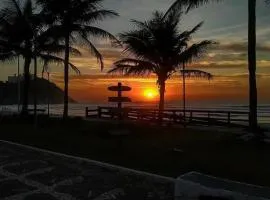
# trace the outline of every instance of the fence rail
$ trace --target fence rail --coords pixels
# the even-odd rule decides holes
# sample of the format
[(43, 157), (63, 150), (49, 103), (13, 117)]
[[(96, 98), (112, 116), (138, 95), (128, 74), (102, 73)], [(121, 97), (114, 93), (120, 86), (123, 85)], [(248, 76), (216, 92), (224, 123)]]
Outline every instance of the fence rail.
[(199, 110), (191, 109), (187, 110), (179, 109), (166, 109), (160, 113), (158, 109), (133, 108), (124, 108), (120, 109), (112, 107), (99, 107), (93, 110), (86, 108), (86, 118), (91, 118), (114, 119), (120, 119), (141, 121), (158, 122), (162, 121), (163, 123), (178, 124), (186, 124), (184, 125), (193, 124), (213, 125), (228, 126), (248, 126), (249, 112), (230, 111), (208, 110)]

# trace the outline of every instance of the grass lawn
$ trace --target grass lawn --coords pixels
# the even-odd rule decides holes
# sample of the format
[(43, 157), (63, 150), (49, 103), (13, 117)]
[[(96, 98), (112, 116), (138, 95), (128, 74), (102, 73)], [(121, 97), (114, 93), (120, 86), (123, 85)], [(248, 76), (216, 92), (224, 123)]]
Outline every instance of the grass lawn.
[[(77, 119), (71, 120), (65, 123), (60, 120), (52, 119), (40, 119), (39, 127), (34, 127), (31, 123), (27, 123), (17, 119), (3, 119), (0, 124), (0, 140), (7, 140), (38, 147), (50, 150), (110, 163), (166, 176), (177, 177), (184, 173), (191, 171), (196, 171), (228, 179), (266, 186), (270, 186), (270, 146), (253, 142), (246, 142), (238, 140), (233, 134), (191, 130), (189, 129), (143, 125), (127, 124), (123, 125), (126, 129), (130, 130), (131, 134), (123, 139), (123, 145), (119, 146), (118, 139), (109, 135), (107, 130), (113, 130), (118, 126), (111, 122), (88, 122)], [(178, 152), (173, 151), (174, 148), (182, 150)]]

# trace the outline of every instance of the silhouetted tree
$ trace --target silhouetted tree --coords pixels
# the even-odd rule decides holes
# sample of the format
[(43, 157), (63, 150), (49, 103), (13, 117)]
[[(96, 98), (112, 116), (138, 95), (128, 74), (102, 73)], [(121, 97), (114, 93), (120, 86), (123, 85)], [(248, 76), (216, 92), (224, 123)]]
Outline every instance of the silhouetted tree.
[[(150, 20), (143, 22), (132, 20), (137, 29), (121, 34), (120, 38), (125, 48), (123, 52), (129, 52), (132, 57), (122, 59), (114, 63), (114, 68), (108, 72), (111, 73), (121, 73), (125, 75), (148, 75), (154, 73), (157, 77), (157, 83), (159, 87), (160, 94), (159, 109), (161, 113), (164, 108), (166, 82), (173, 74), (182, 69), (184, 63), (192, 63), (197, 58), (203, 55), (208, 47), (214, 43), (214, 42), (207, 40), (192, 44), (191, 43), (191, 39), (193, 34), (198, 31), (202, 24), (200, 23), (192, 29), (187, 31), (181, 32), (178, 31), (178, 26), (180, 21), (181, 13), (179, 12), (171, 12), (166, 16), (160, 12), (155, 12)], [(201, 71), (197, 71), (197, 76), (204, 76), (207, 74)], [(191, 72), (191, 73), (195, 73), (195, 69)], [(186, 75), (189, 71), (185, 71)]]
[(98, 27), (93, 25), (97, 22), (104, 20), (105, 18), (119, 16), (116, 12), (110, 10), (106, 10), (102, 8), (100, 4), (103, 0), (37, 0), (38, 3), (43, 7), (43, 11), (42, 11), (45, 16), (49, 16), (49, 23), (51, 23), (53, 32), (56, 38), (63, 41), (66, 47), (65, 52), (65, 60), (64, 79), (65, 85), (64, 110), (63, 117), (66, 118), (68, 117), (68, 100), (69, 78), (69, 74), (68, 65), (70, 57), (70, 51), (69, 46), (74, 43), (82, 45), (88, 48), (92, 54), (96, 57), (102, 70), (104, 66), (103, 59), (101, 54), (90, 39), (90, 35), (98, 38), (109, 39), (117, 43), (117, 39), (113, 35), (106, 31)]
[[(248, 20), (249, 24), (248, 33), (248, 58), (249, 80), (249, 87), (250, 85), (249, 94), (249, 106), (250, 114), (249, 119), (250, 123), (250, 127), (254, 133), (256, 133), (258, 128), (257, 111), (257, 92), (256, 69), (256, 1), (258, 0), (248, 0)], [(204, 4), (211, 2), (218, 2), (223, 0), (176, 0), (167, 13), (167, 14), (171, 12), (177, 10), (181, 10), (184, 6), (188, 10), (192, 9)], [(270, 2), (269, 0), (265, 0), (266, 4)]]
[[(64, 46), (54, 41), (50, 31), (46, 25), (43, 19), (34, 7), (32, 0), (26, 0), (22, 3), (16, 0), (6, 0), (3, 5), (3, 7), (0, 11), (0, 50), (1, 48), (0, 60), (4, 61), (17, 59), (18, 54), (22, 56), (24, 60), (24, 80), (23, 103), (22, 114), (28, 114), (28, 97), (30, 81), (30, 66), (33, 59), (34, 61), (34, 75), (36, 80), (37, 72), (37, 59), (44, 63), (45, 66), (52, 62), (59, 63), (63, 63), (64, 59), (56, 55), (66, 50)], [(77, 72), (79, 71), (73, 64), (69, 63), (69, 66)], [(71, 48), (73, 53), (79, 55), (80, 53), (77, 49)], [(36, 100), (34, 100), (35, 104), (35, 115), (36, 113)]]

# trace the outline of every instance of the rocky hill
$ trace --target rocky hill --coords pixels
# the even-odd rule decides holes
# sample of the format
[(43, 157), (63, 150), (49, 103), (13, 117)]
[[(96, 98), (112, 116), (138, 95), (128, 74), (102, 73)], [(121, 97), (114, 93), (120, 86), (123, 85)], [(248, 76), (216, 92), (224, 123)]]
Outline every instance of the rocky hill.
[[(34, 86), (34, 81), (31, 81), (30, 85), (29, 98), (29, 104), (33, 104), (34, 95), (35, 90), (36, 92), (37, 94), (37, 103), (40, 104), (47, 104), (49, 99), (51, 105), (52, 104), (62, 104), (63, 102), (64, 96), (64, 92), (52, 82), (49, 82), (45, 79), (38, 78), (37, 81), (36, 85), (36, 91), (35, 89)], [(0, 104), (3, 105), (10, 105), (17, 104), (18, 102), (18, 84), (16, 83), (0, 82)], [(21, 83), (21, 98), (23, 94), (23, 80)], [(73, 99), (69, 98), (70, 103), (76, 103)], [(21, 99), (21, 104), (22, 102), (22, 97)]]

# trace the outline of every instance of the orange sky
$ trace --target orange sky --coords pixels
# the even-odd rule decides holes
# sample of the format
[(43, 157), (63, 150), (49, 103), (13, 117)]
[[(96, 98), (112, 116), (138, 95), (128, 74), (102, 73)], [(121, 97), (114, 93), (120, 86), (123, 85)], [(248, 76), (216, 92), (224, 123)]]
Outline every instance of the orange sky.
[[(101, 75), (97, 76), (86, 75), (84, 76), (75, 76), (71, 77), (70, 92), (71, 96), (76, 100), (82, 102), (107, 102), (108, 96), (115, 96), (116, 94), (107, 90), (108, 86), (116, 85), (119, 80), (125, 85), (132, 87), (132, 91), (123, 94), (132, 98), (133, 102), (148, 101), (153, 101), (158, 100), (158, 96), (153, 99), (145, 98), (144, 91), (150, 89), (158, 92), (155, 78), (132, 78), (110, 77)], [(187, 81), (187, 100), (194, 102), (198, 101), (211, 102), (220, 102), (227, 103), (231, 102), (240, 103), (247, 103), (248, 95), (247, 77), (225, 77), (217, 76), (211, 81), (191, 79)], [(166, 89), (166, 98), (167, 102), (176, 101), (181, 101), (182, 91), (182, 82), (178, 77), (168, 81)], [(270, 102), (270, 95), (268, 87), (269, 79), (264, 77), (259, 77), (258, 82), (259, 101), (262, 103)], [(54, 79), (57, 84), (61, 87), (63, 87), (62, 76), (55, 76)]]
[[(189, 101), (199, 102), (204, 101), (208, 102), (239, 103), (248, 103), (248, 97), (247, 42), (247, 30), (248, 26), (247, 9), (247, 0), (228, 0), (218, 4), (212, 4), (196, 9), (183, 18), (179, 29), (184, 30), (189, 29), (201, 21), (205, 22), (202, 28), (196, 35), (194, 39), (198, 41), (208, 39), (213, 40), (219, 43), (215, 48), (211, 49), (205, 57), (193, 64), (193, 68), (200, 69), (211, 73), (215, 76), (213, 81), (191, 80), (187, 82), (187, 97)], [(132, 92), (125, 94), (131, 97), (135, 101), (147, 101), (143, 94), (146, 89), (156, 89), (156, 79), (152, 78), (133, 78), (129, 79), (121, 77), (113, 78), (105, 73), (112, 67), (112, 63), (125, 55), (121, 54), (121, 49), (112, 48), (106, 41), (93, 41), (104, 57), (105, 67), (103, 72), (100, 71), (95, 59), (87, 50), (83, 50), (83, 57), (71, 57), (71, 62), (78, 66), (82, 74), (81, 76), (77, 76), (71, 73), (70, 88), (70, 94), (72, 98), (80, 102), (107, 102), (108, 96), (115, 95), (107, 91), (107, 87), (116, 84), (119, 80), (133, 88)], [(119, 12), (120, 16), (119, 18), (107, 20), (97, 25), (116, 35), (121, 32), (130, 30), (132, 26), (129, 19), (145, 20), (151, 15), (152, 11), (156, 9), (165, 11), (171, 5), (172, 1), (142, 0), (139, 5), (136, 0), (123, 1), (115, 0), (107, 0), (105, 4), (106, 8), (113, 9)], [(270, 82), (270, 48), (269, 7), (265, 6), (264, 1), (258, 1), (257, 24), (257, 67), (259, 103), (270, 103), (270, 94), (269, 90)], [(180, 78), (175, 77), (167, 83), (166, 96), (167, 101), (181, 101), (182, 86)], [(7, 76), (17, 73), (16, 63), (1, 63), (1, 67), (0, 80), (7, 80)], [(63, 89), (63, 66), (52, 66), (50, 70), (52, 74), (52, 81)]]
[[(233, 102), (244, 103), (248, 102), (248, 67), (246, 51), (247, 42), (226, 42), (221, 41), (219, 45), (209, 51), (207, 55), (200, 60), (196, 61), (193, 65), (188, 67), (206, 71), (211, 73), (215, 76), (212, 81), (193, 79), (187, 81), (187, 98), (191, 101), (197, 101), (201, 100), (208, 101)], [(144, 91), (150, 88), (157, 91), (156, 79), (155, 76), (140, 78), (114, 77), (105, 73), (112, 67), (113, 62), (126, 55), (121, 53), (121, 49), (110, 48), (101, 46), (100, 50), (104, 56), (105, 68), (103, 72), (101, 72), (95, 58), (85, 51), (83, 56), (79, 58), (73, 58), (70, 60), (79, 67), (82, 73), (80, 76), (72, 75), (70, 79), (70, 95), (76, 100), (82, 102), (107, 102), (108, 96), (115, 95), (107, 91), (107, 86), (115, 85), (120, 81), (133, 88), (132, 92), (126, 93), (135, 101), (147, 101), (144, 95)], [(258, 56), (257, 65), (258, 91), (260, 103), (266, 103), (270, 102), (270, 95), (268, 91), (270, 83), (270, 60), (268, 60), (268, 53), (270, 49), (270, 42), (263, 45), (259, 44), (257, 52)], [(167, 82), (166, 93), (166, 97), (167, 101), (177, 101), (181, 100), (182, 90), (182, 82), (180, 77), (174, 77)], [(60, 67), (60, 72), (54, 72), (53, 81), (63, 88), (63, 78)]]
[[(247, 59), (246, 55), (241, 55), (246, 44), (234, 44), (233, 48), (226, 44), (221, 43), (218, 48), (223, 50), (212, 49), (206, 57), (189, 67), (199, 69), (212, 73), (214, 75), (214, 79), (210, 81), (202, 80), (191, 80), (187, 81), (187, 97), (189, 101), (197, 102), (206, 101), (204, 102), (239, 103), (248, 103), (248, 80)], [(86, 50), (81, 58), (71, 58), (71, 61), (78, 66), (81, 71), (81, 75), (76, 75), (71, 72), (70, 79), (70, 96), (79, 102), (91, 102), (95, 103), (102, 102), (106, 103), (109, 97), (115, 95), (107, 90), (108, 86), (115, 85), (120, 81), (133, 88), (132, 92), (124, 94), (131, 97), (134, 102), (141, 101), (150, 101), (144, 95), (144, 91), (147, 89), (157, 90), (156, 80), (154, 76), (146, 78), (138, 78), (114, 77), (106, 73), (112, 66), (113, 62), (122, 57), (121, 50), (110, 48), (99, 48), (104, 56), (105, 68), (102, 73), (95, 60)], [(267, 58), (259, 57), (258, 60), (258, 72), (257, 70), (259, 101), (261, 103), (270, 103), (270, 98), (269, 88), (270, 84), (270, 62)], [(176, 101), (181, 101), (182, 89), (182, 83), (180, 77), (175, 77), (167, 82), (166, 95), (167, 102)], [(59, 87), (63, 88), (63, 66), (51, 66), (51, 80), (56, 83)], [(12, 63), (2, 64), (2, 70), (0, 76), (1, 80), (6, 80), (7, 75), (11, 75), (16, 73), (16, 64)], [(151, 101), (159, 99), (156, 96), (156, 98)], [(261, 53), (259, 49), (258, 54)]]
[[(210, 81), (204, 80), (192, 79), (187, 81), (187, 98), (191, 101), (227, 102), (248, 103), (248, 81), (247, 58), (245, 51), (247, 43), (228, 43), (224, 42), (219, 44), (219, 46), (209, 51), (209, 54), (189, 67), (206, 71), (214, 74), (214, 79)], [(70, 95), (76, 100), (82, 102), (107, 102), (108, 96), (114, 96), (114, 94), (106, 90), (108, 86), (115, 85), (120, 81), (133, 88), (132, 92), (126, 93), (134, 102), (141, 101), (150, 101), (144, 95), (145, 90), (150, 89), (158, 91), (155, 76), (141, 78), (135, 77), (132, 78), (108, 75), (106, 72), (112, 67), (113, 62), (126, 55), (121, 54), (121, 50), (110, 48), (100, 48), (104, 56), (105, 68), (102, 73), (94, 58), (85, 51), (84, 56), (80, 58), (73, 58), (70, 60), (80, 67), (82, 74), (78, 76), (73, 74), (70, 78)], [(258, 57), (257, 68), (259, 103), (270, 103), (270, 98), (269, 88), (270, 82), (270, 60), (262, 56)], [(166, 101), (181, 101), (182, 91), (182, 82), (180, 77), (174, 77), (167, 82), (166, 93)], [(54, 82), (61, 87), (63, 87), (63, 77), (60, 72), (55, 72), (53, 78)], [(265, 54), (265, 49), (259, 46), (258, 55)], [(155, 100), (159, 100), (157, 96)]]

